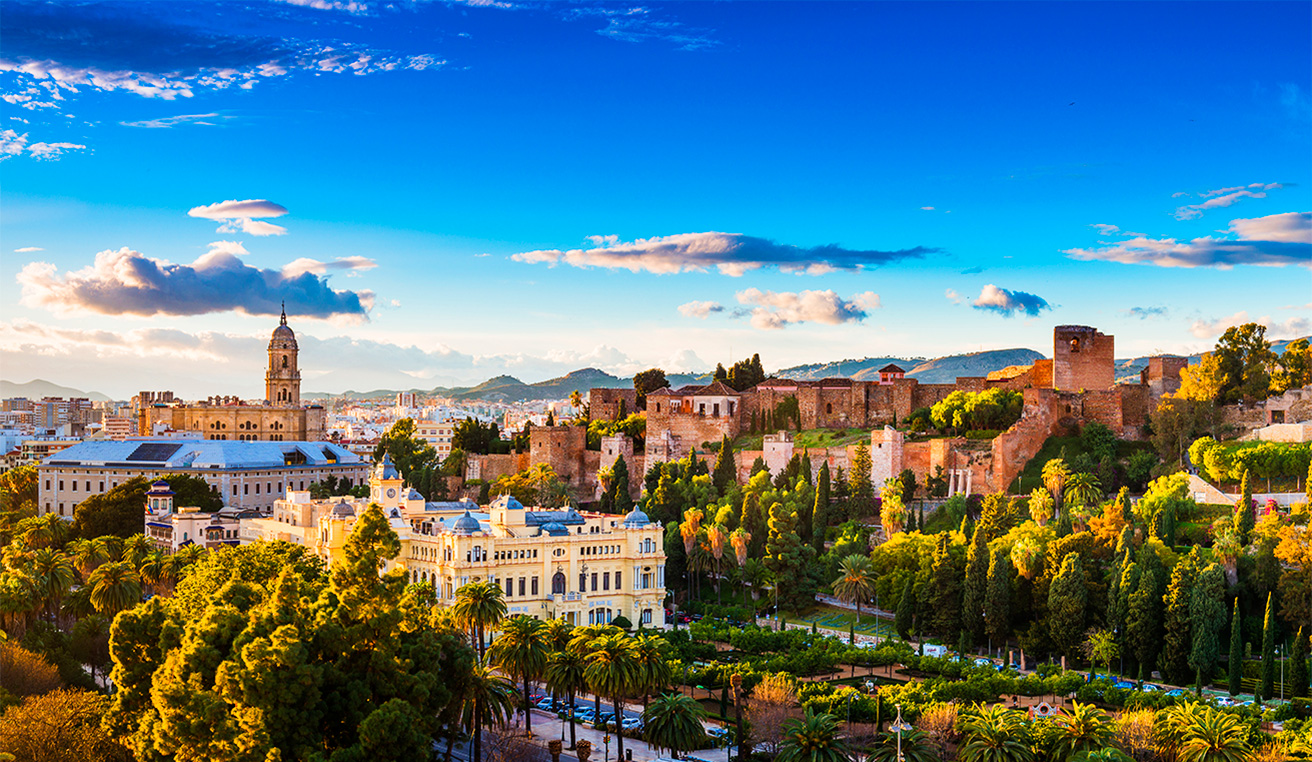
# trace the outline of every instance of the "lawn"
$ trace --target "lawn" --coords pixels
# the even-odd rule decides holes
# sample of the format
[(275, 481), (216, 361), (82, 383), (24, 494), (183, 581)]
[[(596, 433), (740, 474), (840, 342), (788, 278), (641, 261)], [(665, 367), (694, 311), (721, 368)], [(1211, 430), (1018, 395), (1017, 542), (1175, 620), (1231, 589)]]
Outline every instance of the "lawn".
[[(812, 429), (799, 432), (793, 432), (795, 449), (813, 449), (835, 447), (844, 447), (868, 440), (870, 432), (868, 429)], [(759, 434), (744, 434), (734, 440), (734, 451), (753, 450), (763, 449), (763, 436)]]
[[(845, 632), (856, 622), (856, 612), (828, 605), (820, 605), (802, 615), (793, 615), (788, 617), (789, 623), (817, 623), (819, 627)], [(891, 636), (895, 635), (891, 618), (879, 618), (863, 610), (856, 632), (867, 635)]]

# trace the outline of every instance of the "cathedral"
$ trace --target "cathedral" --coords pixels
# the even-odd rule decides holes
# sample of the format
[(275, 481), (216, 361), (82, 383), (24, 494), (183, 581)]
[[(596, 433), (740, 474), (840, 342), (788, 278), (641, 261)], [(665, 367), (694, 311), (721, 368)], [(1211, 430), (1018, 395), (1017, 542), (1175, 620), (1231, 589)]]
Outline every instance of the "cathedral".
[[(250, 404), (234, 396), (217, 396), (191, 403), (174, 402), (138, 403), (138, 434), (149, 435), (166, 430), (191, 433), (210, 440), (271, 441), (323, 441), (326, 437), (326, 410), (319, 404), (303, 405), (301, 401), (301, 377), (298, 365), (299, 350), (294, 331), (288, 326), (285, 308), (268, 344), (268, 363), (265, 375), (265, 398), (261, 403)], [(138, 399), (149, 400), (149, 393), (143, 392)]]

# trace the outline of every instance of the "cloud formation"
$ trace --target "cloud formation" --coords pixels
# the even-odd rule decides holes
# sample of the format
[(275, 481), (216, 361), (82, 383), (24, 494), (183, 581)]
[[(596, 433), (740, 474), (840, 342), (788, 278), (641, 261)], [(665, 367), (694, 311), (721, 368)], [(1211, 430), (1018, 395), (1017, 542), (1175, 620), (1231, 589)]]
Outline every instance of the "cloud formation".
[(1037, 295), (1022, 291), (1015, 291), (999, 287), (993, 284), (988, 284), (983, 287), (979, 296), (971, 305), (976, 309), (992, 311), (1010, 318), (1019, 312), (1031, 316), (1036, 316), (1042, 311), (1051, 309), (1050, 303)]
[(110, 315), (195, 315), (233, 310), (258, 315), (277, 315), (284, 301), (289, 314), (318, 318), (344, 317), (366, 322), (375, 297), (372, 291), (334, 290), (310, 269), (291, 274), (248, 266), (238, 258), (246, 252), (240, 243), (220, 241), (190, 265), (173, 264), (124, 248), (99, 252), (92, 266), (60, 274), (55, 265), (43, 262), (27, 263), (16, 277), (22, 288), (22, 303), (61, 314), (86, 312)]
[(1312, 267), (1312, 212), (1282, 214), (1250, 219), (1237, 219), (1230, 222), (1229, 231), (1237, 240), (1207, 236), (1182, 243), (1173, 238), (1152, 239), (1142, 236), (1097, 248), (1078, 248), (1062, 251), (1076, 260), (1091, 260), (1185, 268), (1206, 267), (1228, 269), (1236, 265), (1284, 266), (1289, 265)]
[(15, 252), (20, 253), (27, 253), (34, 252), (43, 251), (44, 249), (40, 247), (31, 246), (25, 247), (14, 249)]
[(1143, 320), (1154, 318), (1164, 317), (1168, 312), (1168, 308), (1161, 306), (1148, 307), (1134, 306), (1125, 310), (1125, 315)]
[(1211, 339), (1225, 332), (1228, 328), (1254, 322), (1267, 327), (1268, 335), (1273, 338), (1298, 337), (1307, 334), (1312, 328), (1312, 321), (1302, 317), (1295, 317), (1282, 321), (1275, 321), (1269, 316), (1263, 316), (1252, 320), (1246, 311), (1240, 311), (1232, 315), (1211, 320), (1198, 319), (1191, 326), (1192, 334), (1201, 339)]
[(761, 330), (778, 330), (795, 323), (812, 322), (831, 325), (862, 321), (868, 316), (869, 312), (880, 308), (880, 296), (873, 292), (865, 292), (853, 295), (850, 299), (844, 300), (831, 290), (806, 290), (799, 292), (776, 292), (750, 288), (736, 293), (737, 302), (751, 307), (751, 326)]
[[(1206, 210), (1231, 206), (1243, 198), (1265, 198), (1268, 190), (1280, 189), (1284, 187), (1281, 183), (1254, 183), (1247, 186), (1237, 186), (1208, 191), (1198, 194), (1199, 198), (1208, 199), (1200, 204), (1182, 206), (1176, 209), (1174, 213), (1175, 218), (1179, 220), (1195, 219), (1202, 216)], [(1175, 194), (1176, 196), (1189, 194)]]
[(288, 210), (282, 206), (264, 199), (241, 200), (231, 200), (193, 208), (188, 211), (189, 216), (213, 220), (222, 222), (216, 232), (225, 233), (243, 232), (257, 236), (284, 235), (288, 231), (284, 227), (261, 221), (257, 218), (275, 218), (287, 214)]
[(118, 124), (123, 126), (150, 129), (165, 129), (184, 124), (192, 124), (208, 126), (214, 126), (218, 120), (231, 118), (215, 113), (181, 115), (138, 121), (122, 121)]
[(712, 301), (692, 301), (678, 306), (678, 311), (686, 317), (690, 317), (702, 319), (708, 318), (710, 314), (722, 312), (726, 309), (722, 304)]
[(65, 152), (86, 150), (88, 146), (67, 142), (44, 142), (28, 143), (28, 133), (20, 134), (11, 129), (0, 130), (0, 161), (21, 155), (25, 152), (30, 156), (38, 160), (58, 160)]
[(373, 260), (360, 256), (350, 256), (336, 259), (330, 262), (324, 262), (310, 258), (299, 258), (281, 268), (281, 273), (284, 278), (294, 278), (306, 273), (322, 275), (334, 270), (362, 271), (377, 268), (377, 263)]
[(835, 244), (806, 248), (780, 244), (766, 239), (730, 233), (708, 232), (681, 234), (620, 242), (616, 236), (590, 236), (595, 248), (567, 250), (541, 250), (513, 254), (512, 260), (533, 264), (544, 263), (552, 266), (562, 263), (581, 268), (594, 267), (666, 274), (707, 270), (713, 267), (723, 274), (735, 277), (765, 267), (776, 267), (784, 272), (818, 275), (838, 270), (856, 271), (906, 259), (919, 259), (941, 250), (924, 246), (891, 251), (845, 249)]

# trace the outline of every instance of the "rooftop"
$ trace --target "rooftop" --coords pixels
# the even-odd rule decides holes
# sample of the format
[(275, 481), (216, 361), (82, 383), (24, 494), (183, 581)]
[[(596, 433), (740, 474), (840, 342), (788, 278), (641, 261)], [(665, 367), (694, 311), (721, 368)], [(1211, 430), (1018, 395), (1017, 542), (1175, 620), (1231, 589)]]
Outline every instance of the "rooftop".
[(48, 457), (41, 464), (51, 466), (104, 466), (128, 468), (205, 469), (247, 469), (298, 466), (352, 465), (366, 463), (361, 457), (338, 445), (328, 442), (206, 440), (200, 439), (140, 438), (121, 441), (83, 441)]

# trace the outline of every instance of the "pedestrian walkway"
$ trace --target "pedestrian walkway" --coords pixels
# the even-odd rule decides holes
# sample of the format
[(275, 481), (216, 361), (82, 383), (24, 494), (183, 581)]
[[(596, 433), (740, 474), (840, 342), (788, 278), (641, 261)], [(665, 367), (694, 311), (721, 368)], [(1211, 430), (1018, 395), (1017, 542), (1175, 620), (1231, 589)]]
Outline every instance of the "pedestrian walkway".
[[(569, 744), (569, 722), (560, 719), (554, 714), (534, 709), (532, 717), (534, 738), (544, 745), (551, 739), (563, 739), (565, 746)], [(594, 747), (589, 762), (613, 762), (618, 758), (617, 738), (611, 732), (609, 746), (603, 741), (607, 733), (576, 722), (576, 739), (590, 741)], [(644, 741), (630, 737), (624, 737), (625, 752), (631, 752), (633, 762), (652, 762), (670, 757), (668, 750), (661, 753)], [(728, 750), (724, 748), (698, 750), (686, 755), (707, 762), (728, 762)], [(576, 759), (567, 749), (562, 755), (562, 759)]]

